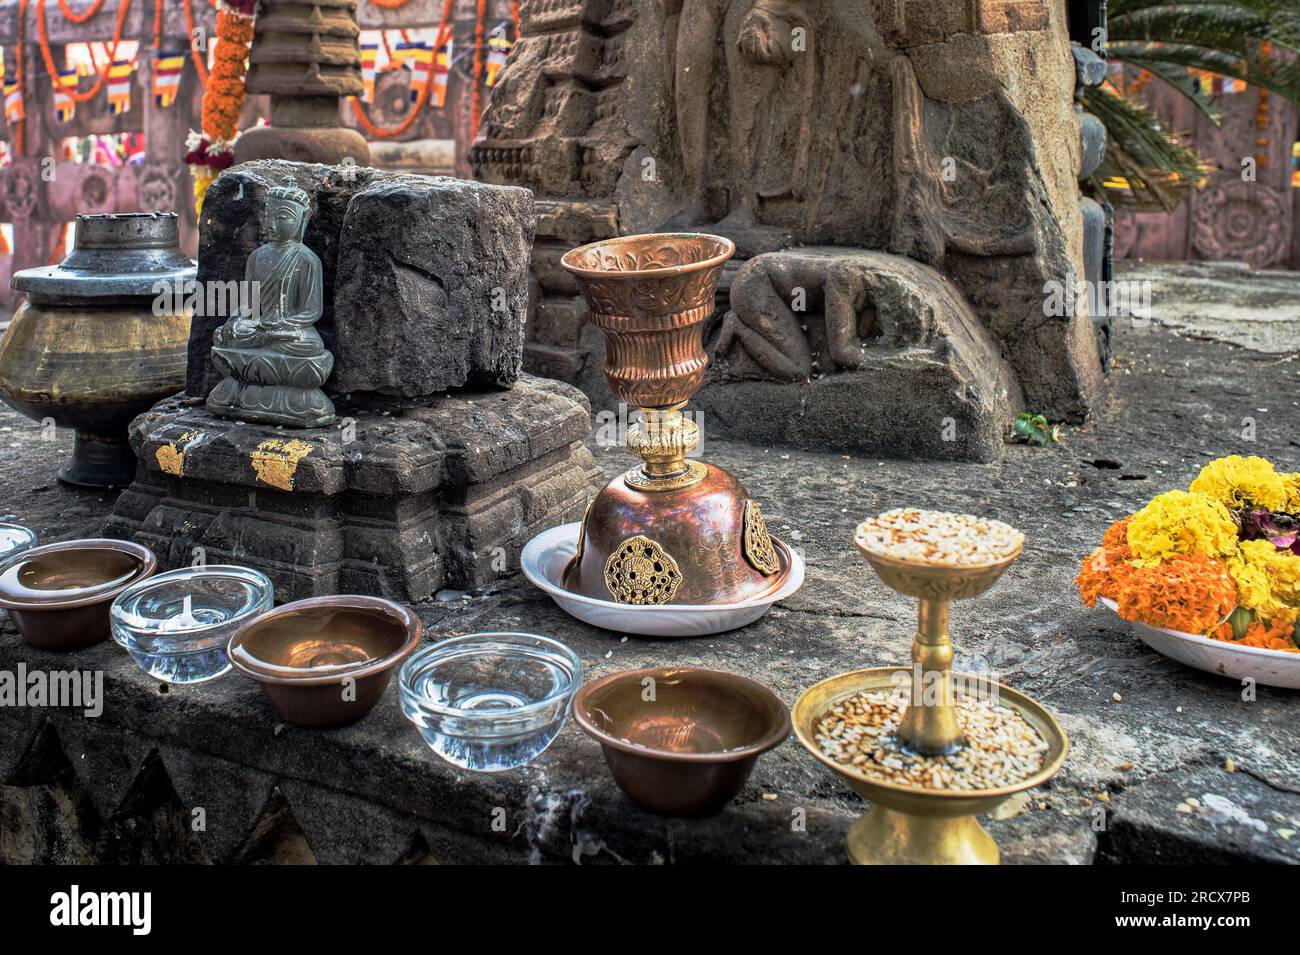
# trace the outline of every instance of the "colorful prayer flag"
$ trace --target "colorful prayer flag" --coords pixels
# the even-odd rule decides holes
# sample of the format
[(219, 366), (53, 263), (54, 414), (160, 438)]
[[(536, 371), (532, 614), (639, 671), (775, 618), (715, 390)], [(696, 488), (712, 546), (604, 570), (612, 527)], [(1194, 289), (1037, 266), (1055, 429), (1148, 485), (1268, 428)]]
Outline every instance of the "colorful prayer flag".
[(155, 57), (152, 80), (152, 94), (155, 104), (161, 108), (167, 108), (174, 102), (178, 94), (187, 51), (159, 51)]
[(16, 79), (16, 71), (10, 70), (10, 65), (6, 63), (4, 72), (3, 87), (5, 115), (8, 123), (12, 124), (22, 121), (25, 117), (21, 88)]
[(409, 94), (412, 102), (417, 102), (421, 94), (429, 82), (433, 63), (433, 52), (425, 42), (409, 44), (409, 54), (405, 61), (405, 65), (413, 72), (409, 88)]
[(391, 51), (392, 63), (397, 66), (407, 66), (410, 60), (414, 57), (417, 50), (427, 45), (418, 41), (412, 41), (408, 42), (404, 41), (396, 44)]
[(489, 52), (486, 67), (486, 85), (490, 87), (494, 86), (500, 71), (504, 66), (514, 42), (507, 37), (504, 26), (502, 25), (493, 30), (488, 39)]
[(135, 61), (119, 60), (114, 60), (109, 67), (107, 85), (110, 110), (113, 115), (119, 115), (129, 111), (131, 107), (131, 95), (132, 75), (135, 69)]
[(76, 69), (60, 70), (54, 84), (54, 108), (57, 122), (64, 123), (71, 121), (75, 114), (75, 102), (67, 91), (77, 88), (78, 76)]
[(434, 65), (433, 77), (434, 85), (431, 101), (434, 108), (441, 108), (445, 105), (453, 46), (452, 42), (449, 38), (444, 47), (438, 51)]
[(378, 44), (374, 42), (360, 44), (362, 76), (364, 86), (361, 98), (365, 103), (374, 102), (377, 70), (377, 56)]

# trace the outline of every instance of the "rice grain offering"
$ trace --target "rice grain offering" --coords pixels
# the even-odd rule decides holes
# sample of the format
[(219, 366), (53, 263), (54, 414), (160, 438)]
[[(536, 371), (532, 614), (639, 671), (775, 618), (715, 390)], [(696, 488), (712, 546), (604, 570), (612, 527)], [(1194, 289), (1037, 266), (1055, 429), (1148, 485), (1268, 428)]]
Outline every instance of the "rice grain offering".
[(866, 552), (886, 558), (913, 563), (960, 568), (981, 566), (1006, 560), (1018, 552), (1024, 541), (1023, 533), (1001, 521), (969, 515), (909, 508), (897, 508), (860, 523), (855, 534), (856, 544)]
[(909, 700), (904, 687), (860, 692), (830, 708), (817, 722), (815, 739), (820, 750), (832, 760), (875, 781), (936, 790), (977, 791), (1016, 785), (1042, 771), (1050, 747), (1040, 733), (1016, 711), (991, 699), (959, 694), (955, 702), (959, 723), (965, 736), (965, 745), (952, 755), (931, 757), (903, 751), (895, 735)]

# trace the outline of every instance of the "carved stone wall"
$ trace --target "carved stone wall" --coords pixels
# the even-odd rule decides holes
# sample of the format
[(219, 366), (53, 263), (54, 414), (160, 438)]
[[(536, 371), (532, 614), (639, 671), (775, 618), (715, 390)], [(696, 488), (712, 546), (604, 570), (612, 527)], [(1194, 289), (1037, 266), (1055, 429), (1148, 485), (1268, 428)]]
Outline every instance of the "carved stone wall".
[[(556, 208), (571, 204), (593, 228), (565, 231), (539, 223), (527, 367), (576, 381), (601, 405), (600, 346), (584, 332), (584, 308), (555, 263), (564, 243), (678, 227), (714, 231), (736, 240), (739, 260), (723, 277), (723, 304), (732, 274), (747, 258), (796, 245), (822, 245), (891, 252), (928, 266), (955, 282), (1015, 375), (1027, 408), (1056, 419), (1081, 420), (1103, 381), (1095, 338), (1087, 314), (1046, 315), (1044, 285), (1082, 281), (1083, 245), (1078, 199), (1079, 127), (1073, 108), (1074, 72), (1062, 0), (966, 0), (943, 4), (905, 0), (746, 0), (653, 5), (609, 0), (541, 0), (526, 6), (520, 43), (501, 77), (470, 158), (478, 178), (528, 186)], [(716, 375), (707, 388), (729, 387)]]

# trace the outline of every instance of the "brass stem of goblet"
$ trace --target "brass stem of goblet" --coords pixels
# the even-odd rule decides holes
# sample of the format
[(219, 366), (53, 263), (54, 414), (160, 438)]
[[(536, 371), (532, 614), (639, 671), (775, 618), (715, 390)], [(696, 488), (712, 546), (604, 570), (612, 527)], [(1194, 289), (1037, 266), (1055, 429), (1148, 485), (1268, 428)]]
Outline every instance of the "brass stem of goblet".
[(948, 615), (948, 600), (922, 597), (919, 602), (917, 631), (912, 644), (912, 679), (909, 705), (900, 722), (898, 733), (900, 743), (909, 750), (928, 756), (952, 754), (964, 744), (964, 737), (957, 719), (952, 673), (953, 647), (947, 625)]
[(686, 419), (681, 410), (686, 405), (682, 403), (668, 408), (654, 409), (640, 409), (645, 420), (631, 424), (627, 434), (627, 447), (643, 458), (642, 472), (649, 478), (660, 479), (675, 477), (688, 471), (686, 457), (699, 443), (699, 429), (695, 423)]

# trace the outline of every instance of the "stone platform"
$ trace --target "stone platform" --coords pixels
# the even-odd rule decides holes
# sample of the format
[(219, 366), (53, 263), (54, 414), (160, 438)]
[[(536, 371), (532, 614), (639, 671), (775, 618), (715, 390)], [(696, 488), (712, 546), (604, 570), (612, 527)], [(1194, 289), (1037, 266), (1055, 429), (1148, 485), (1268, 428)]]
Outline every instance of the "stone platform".
[(410, 407), (399, 401), (339, 402), (337, 427), (295, 430), (217, 418), (189, 400), (169, 399), (133, 421), (130, 438), (139, 463), (137, 480), (120, 495), (103, 531), (109, 536), (133, 539), (152, 548), (167, 568), (203, 561), (247, 564), (269, 574), (280, 601), (341, 592), (371, 593), (405, 601), (421, 601), (444, 587), (471, 588), (508, 573), (525, 541), (545, 527), (580, 517), (595, 488), (596, 467), (582, 441), (590, 432), (588, 404), (578, 390), (558, 382), (525, 376), (512, 390), (458, 393), (425, 406)]
[[(1260, 454), (1300, 469), (1300, 410), (1292, 403), (1300, 377), (1300, 330), (1293, 327), (1285, 353), (1267, 354), (1179, 335), (1157, 326), (1120, 329), (1113, 383), (1101, 417), (1048, 448), (1010, 447), (1001, 461), (987, 464), (917, 463), (776, 450), (706, 438), (707, 459), (731, 469), (763, 503), (772, 531), (805, 551), (809, 574), (804, 589), (747, 630), (669, 643), (601, 632), (569, 618), (517, 576), (415, 605), (431, 640), (480, 629), (521, 627), (562, 638), (580, 654), (589, 678), (632, 667), (678, 662), (732, 669), (767, 683), (788, 704), (811, 682), (850, 668), (900, 663), (907, 658), (913, 607), (885, 588), (852, 549), (850, 529), (862, 515), (905, 503), (974, 511), (1013, 522), (1029, 536), (1023, 557), (986, 597), (954, 606), (951, 622), (961, 667), (987, 667), (1053, 709), (1071, 737), (1072, 753), (1057, 778), (987, 823), (1009, 863), (1300, 862), (1300, 693), (1262, 688), (1250, 703), (1236, 682), (1191, 670), (1151, 652), (1112, 614), (1082, 607), (1070, 582), (1110, 521), (1162, 490), (1187, 484), (1207, 459), (1226, 453)], [(104, 673), (105, 707), (99, 718), (57, 709), (0, 708), (0, 860), (427, 862), (842, 862), (842, 836), (865, 805), (791, 740), (764, 756), (736, 801), (717, 817), (696, 820), (653, 816), (631, 807), (611, 781), (597, 745), (571, 724), (532, 767), (492, 777), (463, 774), (436, 760), (398, 710), (393, 688), (367, 720), (339, 731), (311, 732), (279, 724), (254, 685), (233, 674), (205, 687), (169, 690), (145, 676), (111, 643), (69, 657), (36, 652), (0, 617), (0, 667), (81, 668)], [(33, 422), (0, 411), (0, 501), (49, 541), (94, 533), (113, 507), (112, 495), (61, 487), (52, 472), (70, 450), (71, 434), (46, 442)], [(593, 449), (606, 477), (628, 466), (623, 451)], [(1241, 418), (1256, 419), (1256, 441), (1241, 440)], [(206, 809), (206, 830), (194, 832), (192, 809)]]

